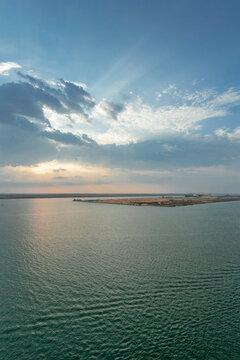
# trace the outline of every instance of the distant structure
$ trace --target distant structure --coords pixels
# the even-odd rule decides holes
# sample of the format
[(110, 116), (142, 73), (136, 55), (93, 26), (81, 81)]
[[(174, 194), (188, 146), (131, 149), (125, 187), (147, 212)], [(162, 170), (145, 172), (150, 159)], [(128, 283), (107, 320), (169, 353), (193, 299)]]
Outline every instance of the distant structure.
[(185, 194), (185, 197), (188, 197), (186, 198), (191, 197), (208, 197), (208, 194), (204, 193), (200, 194), (192, 193), (188, 193), (190, 194)]

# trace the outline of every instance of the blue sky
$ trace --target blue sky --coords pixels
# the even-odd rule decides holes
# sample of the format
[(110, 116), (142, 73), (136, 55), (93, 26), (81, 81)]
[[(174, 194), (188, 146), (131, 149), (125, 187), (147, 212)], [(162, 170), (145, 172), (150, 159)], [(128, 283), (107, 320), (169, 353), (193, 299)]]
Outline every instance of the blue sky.
[(239, 69), (240, 49), (239, 45), (240, 29), (238, 16), (240, 8), (239, 1), (148, 0), (42, 1), (10, 1), (0, 1), (0, 173), (1, 177), (0, 192), (70, 192), (74, 191), (101, 192), (185, 192), (189, 191), (224, 192), (239, 192), (240, 108), (240, 74)]

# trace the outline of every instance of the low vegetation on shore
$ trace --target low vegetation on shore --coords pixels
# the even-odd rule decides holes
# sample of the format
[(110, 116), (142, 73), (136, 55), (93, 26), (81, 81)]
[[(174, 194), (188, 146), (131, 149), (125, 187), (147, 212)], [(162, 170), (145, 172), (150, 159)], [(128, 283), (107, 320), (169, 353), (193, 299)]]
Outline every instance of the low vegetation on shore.
[(240, 196), (229, 196), (207, 197), (190, 197), (172, 197), (150, 198), (140, 198), (118, 199), (93, 199), (89, 200), (75, 199), (72, 201), (88, 202), (92, 203), (113, 204), (122, 205), (143, 206), (154, 206), (169, 207), (184, 206), (202, 204), (222, 202), (236, 201), (240, 201)]

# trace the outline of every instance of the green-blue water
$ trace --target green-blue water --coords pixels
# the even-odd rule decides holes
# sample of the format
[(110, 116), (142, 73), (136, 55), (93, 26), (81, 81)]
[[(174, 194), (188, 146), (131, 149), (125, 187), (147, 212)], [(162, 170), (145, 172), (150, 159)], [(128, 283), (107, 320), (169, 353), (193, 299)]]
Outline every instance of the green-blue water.
[(212, 204), (173, 208), (139, 207), (99, 204), (75, 203), (68, 199), (35, 199), (31, 200), (0, 200), (0, 360), (123, 359), (210, 359), (240, 359), (240, 202)]

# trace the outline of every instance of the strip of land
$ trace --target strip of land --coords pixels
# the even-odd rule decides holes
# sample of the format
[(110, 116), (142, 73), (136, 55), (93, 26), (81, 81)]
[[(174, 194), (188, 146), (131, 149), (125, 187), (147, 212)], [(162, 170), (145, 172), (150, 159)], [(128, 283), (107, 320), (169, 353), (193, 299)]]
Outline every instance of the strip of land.
[(217, 197), (170, 197), (148, 198), (139, 198), (117, 199), (92, 199), (90, 200), (74, 199), (74, 201), (88, 202), (93, 203), (122, 205), (141, 206), (153, 206), (168, 207), (185, 206), (201, 204), (216, 203), (221, 202), (240, 201), (240, 196), (219, 196)]

